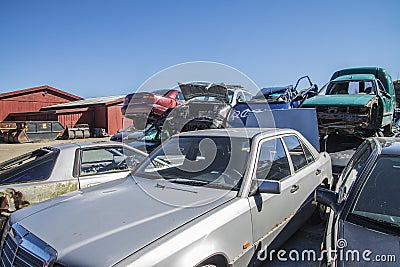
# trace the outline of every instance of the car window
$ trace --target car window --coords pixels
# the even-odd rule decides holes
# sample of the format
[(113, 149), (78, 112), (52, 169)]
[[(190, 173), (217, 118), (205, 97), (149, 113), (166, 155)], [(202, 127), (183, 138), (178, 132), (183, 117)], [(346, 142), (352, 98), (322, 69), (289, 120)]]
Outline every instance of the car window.
[[(59, 154), (59, 149), (46, 150), (48, 149), (40, 149), (17, 158), (17, 161), (13, 160), (12, 169), (5, 169), (5, 171), (1, 173), (0, 178), (0, 184), (6, 184), (24, 182), (29, 182), (36, 181), (45, 180), (49, 178), (51, 174)], [(17, 165), (13, 164), (17, 162)]]
[(243, 92), (246, 100), (247, 102), (250, 101), (251, 101), (252, 97), (253, 96), (249, 93), (245, 92)]
[(237, 103), (241, 102), (245, 102), (246, 100), (246, 99), (243, 94), (242, 92), (238, 92), (236, 97)]
[(335, 95), (342, 94), (346, 95), (365, 94), (375, 94), (375, 86), (373, 82), (373, 81), (343, 81), (339, 82), (331, 82), (328, 86), (328, 88), (326, 94), (329, 95)]
[(146, 133), (146, 135), (141, 138), (141, 140), (148, 141), (159, 141), (160, 139), (160, 135), (158, 130), (154, 129)]
[(232, 103), (233, 98), (234, 94), (234, 91), (230, 90), (226, 91), (228, 92), (228, 95), (229, 103)]
[(246, 169), (250, 148), (250, 140), (247, 138), (236, 138), (208, 136), (175, 136), (170, 139), (157, 150), (136, 170), (135, 175), (141, 177), (153, 179), (162, 178), (174, 183), (182, 183), (194, 186), (212, 186), (229, 190), (238, 190)]
[(339, 190), (340, 198), (343, 199), (346, 195), (362, 167), (364, 166), (368, 159), (372, 151), (373, 147), (371, 147), (369, 142), (366, 142), (361, 145), (353, 156), (348, 163), (340, 176), (338, 184), (340, 184)]
[(361, 188), (354, 204), (351, 210), (351, 213), (376, 221), (382, 221), (394, 224), (400, 227), (400, 211), (398, 203), (400, 203), (400, 185), (399, 181), (400, 173), (400, 157), (390, 156), (383, 156), (378, 158), (372, 171), (370, 172)]
[(315, 161), (315, 158), (313, 154), (312, 153), (305, 144), (301, 141), (300, 141), (302, 145), (306, 158), (308, 164), (309, 164)]
[(299, 140), (296, 136), (292, 135), (290, 136), (285, 136), (283, 139), (286, 146), (288, 150), (290, 157), (292, 161), (295, 172), (301, 169), (307, 165), (308, 164), (307, 159), (302, 146)]
[(380, 80), (377, 80), (378, 85), (379, 89), (379, 91), (386, 92), (387, 92), (387, 91), (383, 85), (382, 84)]
[(165, 96), (172, 90), (169, 89), (160, 89), (152, 91), (152, 93), (160, 95)]
[(291, 174), (290, 169), (289, 163), (283, 146), (280, 138), (276, 139), (268, 140), (261, 144), (258, 158), (257, 162), (256, 177), (259, 180), (275, 180), (279, 181), (287, 177)]
[(185, 101), (183, 94), (180, 92), (176, 95), (175, 99), (181, 101)]
[(86, 149), (81, 152), (80, 171), (81, 175), (90, 175), (104, 173), (109, 172), (124, 171), (128, 169), (128, 166), (125, 159), (124, 151), (122, 147), (108, 147), (104, 148)]

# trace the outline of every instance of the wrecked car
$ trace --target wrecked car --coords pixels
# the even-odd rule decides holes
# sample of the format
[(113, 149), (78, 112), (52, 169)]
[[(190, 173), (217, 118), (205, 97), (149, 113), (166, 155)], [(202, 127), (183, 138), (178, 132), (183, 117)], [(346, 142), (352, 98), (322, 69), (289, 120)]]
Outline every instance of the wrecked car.
[(132, 119), (135, 127), (140, 130), (144, 129), (146, 125), (153, 122), (163, 115), (167, 110), (183, 104), (185, 100), (182, 94), (179, 90), (173, 89), (161, 89), (150, 92), (139, 92), (127, 95), (125, 98), (123, 105), (121, 109), (123, 115), (130, 119)]
[(227, 119), (232, 110), (233, 107), (240, 103), (245, 102), (250, 100), (252, 96), (250, 92), (244, 90), (242, 86), (234, 85), (230, 85), (201, 82), (191, 82), (189, 83), (179, 83), (179, 86), (186, 101), (186, 103), (171, 110), (167, 117), (165, 119), (163, 126), (171, 135), (182, 132), (195, 130), (223, 128), (227, 126)]
[[(280, 87), (274, 87), (262, 88), (252, 99), (252, 101), (267, 101), (269, 105), (270, 109), (285, 109), (296, 108), (300, 106), (302, 102), (311, 97), (315, 96), (318, 92), (318, 88), (316, 84), (313, 84), (309, 76), (304, 76), (298, 79), (295, 86), (291, 85)], [(307, 79), (309, 83), (309, 87), (298, 91), (298, 87), (299, 83), (303, 79)]]
[[(335, 133), (338, 134), (352, 134), (359, 135), (363, 137), (371, 136), (378, 133), (378, 135), (383, 128), (384, 134), (389, 135), (392, 131), (393, 120), (395, 111), (395, 97), (390, 77), (384, 70), (378, 69), (376, 74), (356, 74), (359, 72), (366, 72), (375, 68), (353, 69), (356, 73), (352, 73), (350, 68), (348, 71), (342, 71), (343, 75), (336, 74), (332, 77), (337, 77), (328, 82), (320, 91), (318, 95), (303, 102), (302, 107), (315, 107), (317, 112), (320, 134), (323, 135)], [(384, 79), (389, 84), (386, 88), (380, 79)]]
[(129, 168), (142, 161), (148, 154), (120, 143), (75, 143), (41, 148), (36, 150), (1, 163), (0, 164), (0, 217), (2, 221), (13, 212), (29, 205), (69, 192), (112, 180), (124, 177), (129, 173)]
[(316, 188), (331, 181), (331, 162), (328, 153), (318, 153), (308, 141), (297, 131), (286, 129), (241, 128), (237, 129), (213, 129), (183, 133), (173, 136), (153, 153), (126, 178), (78, 191), (17, 211), (10, 216), (3, 238), (4, 243), (0, 258), (11, 265), (20, 258), (29, 258), (42, 265), (46, 260), (52, 266), (178, 266), (247, 266), (262, 260), (264, 249), (277, 246), (297, 230), (315, 210), (312, 200)]
[[(339, 178), (338, 185), (331, 190), (323, 189), (318, 189), (315, 196), (317, 201), (330, 207), (329, 217), (322, 248), (324, 257), (321, 266), (383, 266), (396, 265), (395, 262), (400, 256), (399, 244), (400, 238), (400, 197), (399, 193), (400, 189), (400, 140), (393, 138), (375, 138), (368, 138), (361, 144), (352, 157)], [(347, 258), (343, 256), (353, 252), (359, 252), (358, 258), (355, 254)], [(386, 257), (386, 261), (379, 261), (379, 255)], [(371, 253), (363, 255), (368, 249)], [(378, 244), (373, 246), (370, 244)]]

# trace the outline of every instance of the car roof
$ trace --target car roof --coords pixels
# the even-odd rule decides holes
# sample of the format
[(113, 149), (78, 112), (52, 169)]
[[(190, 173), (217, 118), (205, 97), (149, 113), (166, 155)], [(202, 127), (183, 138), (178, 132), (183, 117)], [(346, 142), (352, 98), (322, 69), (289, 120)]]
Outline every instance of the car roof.
[(352, 74), (350, 75), (346, 75), (340, 76), (332, 81), (333, 82), (343, 81), (347, 81), (358, 80), (356, 81), (363, 80), (374, 80), (375, 78), (375, 76), (371, 74)]
[(280, 134), (293, 133), (298, 133), (294, 130), (290, 129), (266, 128), (230, 128), (226, 129), (211, 129), (188, 132), (177, 134), (180, 136), (189, 136), (193, 137), (202, 136), (225, 137), (227, 136), (231, 137), (248, 138), (252, 138), (260, 134), (271, 136), (275, 136)]
[(60, 149), (76, 148), (78, 147), (82, 148), (99, 147), (106, 147), (114, 145), (121, 145), (125, 147), (130, 147), (120, 142), (107, 141), (93, 142), (89, 142), (85, 141), (87, 142), (82, 142), (74, 143), (62, 144), (50, 146), (52, 147)]
[(381, 150), (380, 154), (383, 155), (395, 155), (399, 156), (400, 154), (400, 138), (384, 137), (380, 137), (378, 138), (374, 138), (380, 145), (381, 146)]

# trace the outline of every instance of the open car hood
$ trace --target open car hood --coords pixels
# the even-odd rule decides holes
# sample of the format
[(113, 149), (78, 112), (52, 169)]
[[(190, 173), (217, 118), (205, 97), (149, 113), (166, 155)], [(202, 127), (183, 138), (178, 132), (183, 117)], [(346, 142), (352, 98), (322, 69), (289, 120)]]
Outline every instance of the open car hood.
[(193, 82), (189, 83), (178, 83), (178, 84), (185, 99), (187, 101), (193, 98), (201, 96), (207, 96), (214, 97), (218, 99), (227, 103), (229, 102), (228, 94), (227, 91), (228, 91), (226, 85), (222, 84), (223, 83), (219, 84), (200, 82)]

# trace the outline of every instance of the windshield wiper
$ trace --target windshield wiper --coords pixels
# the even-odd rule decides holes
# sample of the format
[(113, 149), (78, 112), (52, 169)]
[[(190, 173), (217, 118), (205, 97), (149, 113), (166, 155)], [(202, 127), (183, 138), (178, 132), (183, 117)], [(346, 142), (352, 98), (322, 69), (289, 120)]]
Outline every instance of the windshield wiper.
[(239, 191), (239, 187), (235, 185), (236, 186), (232, 186), (223, 184), (215, 183), (199, 180), (195, 180), (180, 178), (176, 178), (174, 179), (167, 179), (169, 182), (174, 183), (189, 185), (198, 186), (203, 186), (212, 188), (223, 189)]
[(195, 180), (180, 178), (175, 178), (173, 179), (168, 179), (166, 180), (172, 183), (184, 184), (186, 185), (201, 186), (207, 185), (210, 183), (205, 181), (199, 180)]
[(352, 213), (349, 214), (361, 220), (368, 222), (368, 223), (377, 224), (384, 227), (388, 228), (388, 227), (396, 230), (396, 232), (400, 233), (400, 225), (395, 223), (379, 219), (373, 218), (366, 216), (358, 214)]
[(222, 184), (214, 183), (210, 183), (205, 186), (207, 187), (219, 189), (223, 189), (237, 191), (240, 189), (237, 185), (234, 186)]
[(195, 191), (188, 190), (180, 188), (170, 187), (156, 183), (158, 184), (154, 187), (164, 189), (170, 189), (182, 191), (188, 192), (196, 194), (198, 193)]

